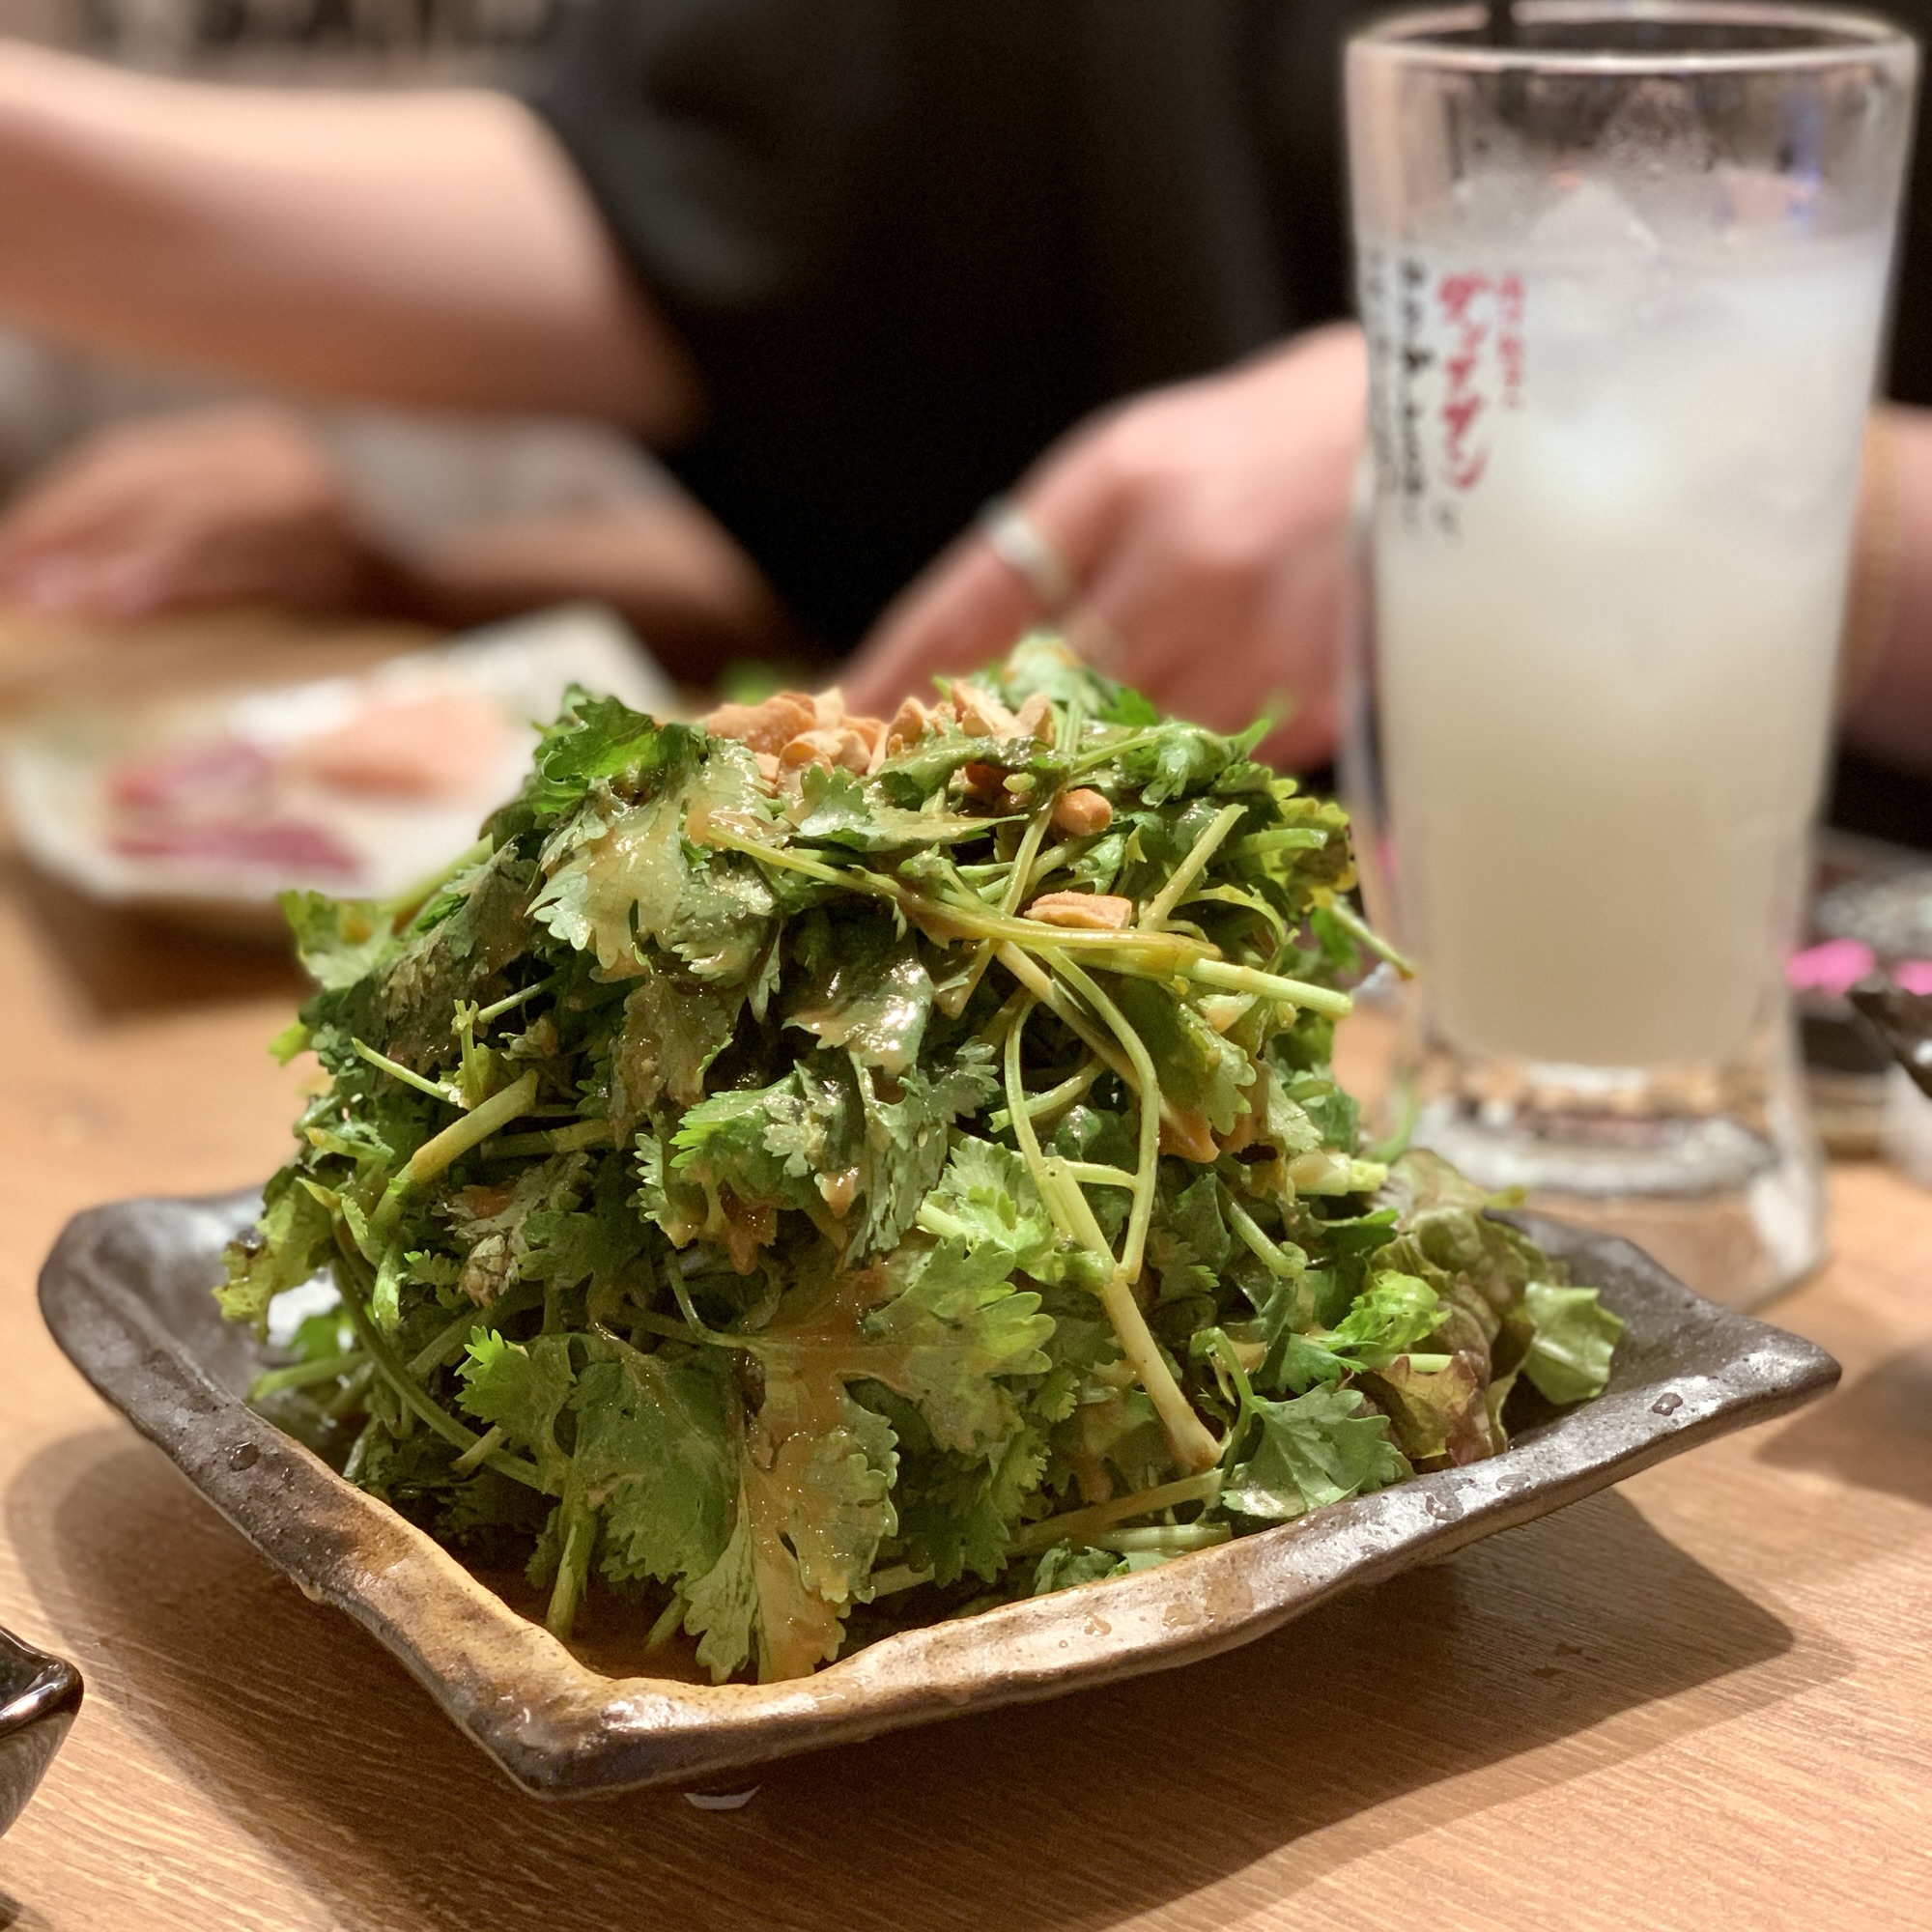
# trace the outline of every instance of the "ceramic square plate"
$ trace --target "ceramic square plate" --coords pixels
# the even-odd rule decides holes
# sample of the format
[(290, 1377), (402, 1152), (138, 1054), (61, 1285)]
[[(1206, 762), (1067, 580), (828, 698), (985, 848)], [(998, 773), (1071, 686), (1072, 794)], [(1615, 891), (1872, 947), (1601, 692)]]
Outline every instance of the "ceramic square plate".
[(1628, 1244), (1525, 1215), (1521, 1224), (1627, 1321), (1609, 1389), (1601, 1399), (1523, 1430), (1505, 1456), (1465, 1468), (1435, 1473), (1124, 1578), (1103, 1581), (887, 1638), (801, 1682), (720, 1687), (596, 1670), (519, 1612), (426, 1536), (244, 1406), (243, 1392), (264, 1363), (250, 1333), (221, 1321), (210, 1293), (223, 1243), (257, 1211), (254, 1197), (198, 1202), (138, 1201), (90, 1210), (69, 1225), (41, 1274), (41, 1306), (56, 1339), (97, 1389), (156, 1442), (222, 1514), (312, 1598), (345, 1609), (409, 1665), (449, 1716), (520, 1783), (541, 1795), (714, 1781), (771, 1758), (1187, 1662), (1250, 1640), (1328, 1599), (1540, 1516), (1686, 1448), (1796, 1406), (1835, 1383), (1838, 1364), (1805, 1341), (1701, 1300)]

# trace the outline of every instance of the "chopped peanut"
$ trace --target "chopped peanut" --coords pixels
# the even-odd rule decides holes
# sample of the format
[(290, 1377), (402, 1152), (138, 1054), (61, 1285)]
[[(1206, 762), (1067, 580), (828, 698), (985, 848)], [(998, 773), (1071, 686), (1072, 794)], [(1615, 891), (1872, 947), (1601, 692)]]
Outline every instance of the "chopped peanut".
[(837, 761), (846, 769), (862, 776), (868, 770), (871, 757), (870, 744), (865, 733), (848, 724), (838, 728), (840, 747)]
[(952, 693), (962, 725), (972, 734), (1003, 739), (1019, 735), (1018, 721), (1013, 713), (990, 694), (961, 679), (952, 686)]
[(1053, 826), (1069, 837), (1086, 837), (1105, 831), (1111, 823), (1113, 811), (1110, 802), (1101, 794), (1091, 788), (1082, 787), (1062, 792), (1055, 802), (1052, 813)]
[(866, 747), (867, 771), (873, 769), (883, 760), (887, 727), (882, 721), (867, 717), (855, 717), (846, 719), (844, 728), (858, 735)]
[(816, 725), (821, 728), (832, 728), (844, 724), (848, 719), (841, 688), (836, 685), (815, 695), (812, 700)]
[(720, 704), (701, 721), (705, 729), (713, 734), (739, 739), (755, 752), (778, 754), (792, 738), (815, 725), (818, 720), (813, 698), (802, 694), (786, 692), (777, 694), (754, 706), (732, 703)]
[(968, 795), (985, 803), (1002, 802), (1004, 795), (1004, 772), (998, 767), (975, 760), (960, 767), (960, 776)]
[(916, 742), (925, 734), (931, 719), (931, 712), (917, 696), (908, 696), (902, 701), (887, 727), (888, 755), (895, 755)]
[(1055, 743), (1055, 724), (1051, 702), (1044, 692), (1035, 692), (1023, 702), (1015, 721), (1018, 732), (1049, 745)]
[(1122, 896), (1062, 890), (1039, 896), (1025, 910), (1027, 918), (1075, 930), (1120, 930), (1130, 924), (1134, 915), (1133, 901)]
[(780, 754), (782, 766), (787, 769), (796, 769), (814, 763), (842, 768), (861, 775), (867, 771), (870, 756), (869, 748), (863, 736), (848, 724), (802, 731), (786, 744)]

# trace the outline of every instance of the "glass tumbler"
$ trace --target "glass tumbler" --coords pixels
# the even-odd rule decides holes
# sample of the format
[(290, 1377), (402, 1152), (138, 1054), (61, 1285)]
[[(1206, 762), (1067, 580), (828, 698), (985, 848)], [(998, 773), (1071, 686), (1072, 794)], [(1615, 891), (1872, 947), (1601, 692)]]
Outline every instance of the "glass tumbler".
[(1798, 1278), (1822, 1255), (1821, 1160), (1805, 1119), (1781, 962), (1796, 930), (1831, 724), (1866, 422), (1888, 298), (1918, 59), (1911, 40), (1882, 19), (1835, 12), (1679, 0), (1529, 0), (1506, 16), (1470, 6), (1395, 17), (1354, 38), (1347, 52), (1348, 127), (1360, 308), (1370, 349), (1373, 481), (1349, 675), (1344, 783), (1357, 817), (1372, 912), (1418, 960), (1400, 1092), (1415, 1134), (1479, 1180), (1635, 1238), (1705, 1293), (1743, 1305)]

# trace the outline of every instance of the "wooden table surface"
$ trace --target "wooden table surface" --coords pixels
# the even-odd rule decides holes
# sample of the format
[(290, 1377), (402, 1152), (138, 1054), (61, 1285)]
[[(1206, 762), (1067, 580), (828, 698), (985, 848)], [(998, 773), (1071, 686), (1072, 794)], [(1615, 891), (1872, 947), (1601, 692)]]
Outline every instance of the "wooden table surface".
[(949, 1724), (776, 1767), (744, 1810), (702, 1813), (670, 1794), (546, 1806), (514, 1791), (372, 1640), (272, 1572), (86, 1388), (44, 1335), (32, 1299), (37, 1265), (69, 1214), (109, 1197), (218, 1190), (261, 1179), (280, 1158), (298, 1081), (263, 1051), (299, 988), (280, 959), (126, 924), (0, 862), (0, 1621), (80, 1662), (89, 1701), (41, 1794), (0, 1847), (0, 1926), (81, 1932), (462, 1928), (462, 1932), (753, 1929), (1051, 1932), (1051, 1928), (1394, 1927), (1474, 1932), (1932, 1927), (1932, 1198), (1875, 1166), (1833, 1175), (1834, 1262), (1773, 1312), (1845, 1362), (1843, 1390), (1792, 1419), (1699, 1450), (1547, 1520), (1322, 1610), (1232, 1656), (1135, 1684)]

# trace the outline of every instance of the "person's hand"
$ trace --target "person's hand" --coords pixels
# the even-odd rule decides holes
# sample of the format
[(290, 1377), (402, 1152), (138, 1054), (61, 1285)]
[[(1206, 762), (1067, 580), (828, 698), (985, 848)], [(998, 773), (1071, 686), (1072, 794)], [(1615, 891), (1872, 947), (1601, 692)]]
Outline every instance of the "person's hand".
[(0, 518), (0, 595), (38, 611), (129, 618), (183, 606), (259, 598), (312, 610), (382, 605), (388, 564), (375, 539), (363, 527), (348, 485), (327, 451), (294, 412), (253, 405), (130, 421), (97, 433), (32, 480)]
[(938, 673), (966, 671), (1000, 655), (1026, 630), (1063, 615), (1077, 646), (1167, 707), (1219, 728), (1239, 728), (1269, 700), (1286, 695), (1295, 711), (1267, 748), (1281, 761), (1306, 766), (1328, 757), (1335, 738), (1335, 668), (1351, 484), (1365, 419), (1365, 361), (1359, 330), (1337, 325), (1308, 334), (1252, 363), (1120, 406), (1075, 430), (1038, 463), (1013, 495), (1080, 591), (1074, 611), (1057, 614), (979, 530), (960, 538), (888, 611), (840, 679), (852, 709), (883, 716)]

